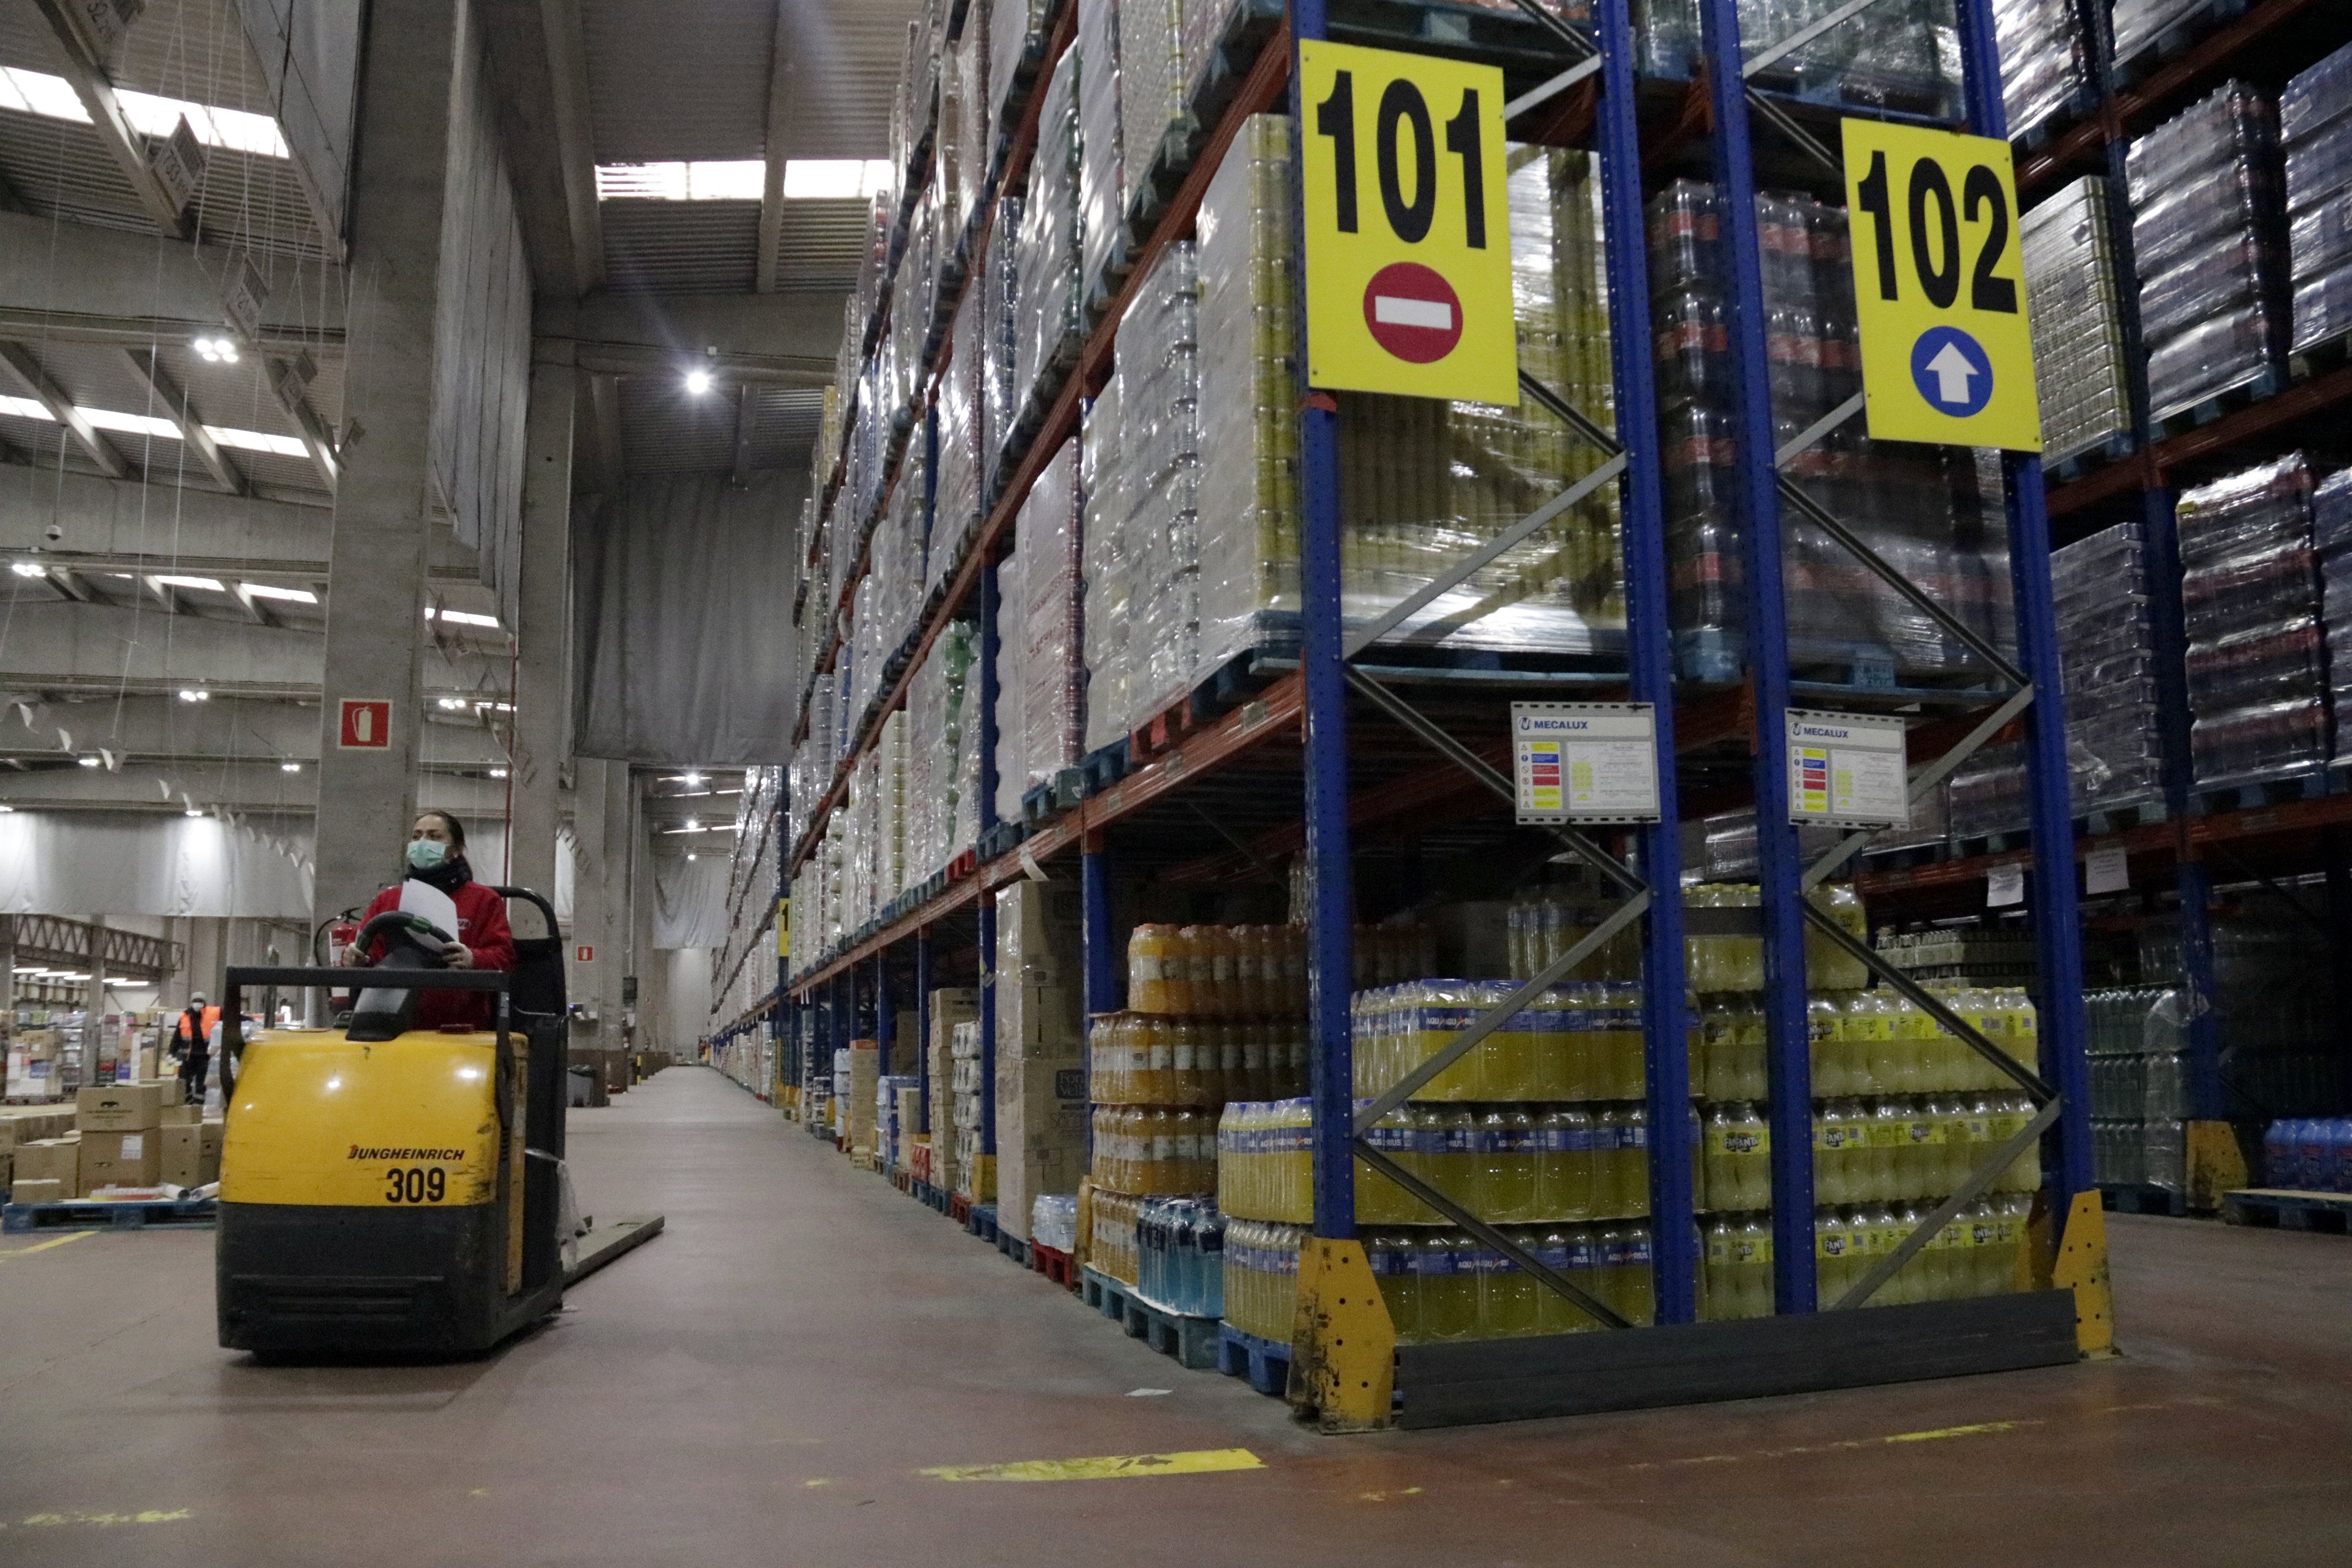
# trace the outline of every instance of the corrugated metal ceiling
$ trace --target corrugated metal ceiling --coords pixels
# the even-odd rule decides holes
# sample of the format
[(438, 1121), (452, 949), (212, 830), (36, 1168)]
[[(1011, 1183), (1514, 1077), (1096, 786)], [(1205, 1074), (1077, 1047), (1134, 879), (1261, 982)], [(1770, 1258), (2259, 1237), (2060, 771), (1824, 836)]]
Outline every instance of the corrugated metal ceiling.
[(761, 204), (742, 201), (681, 202), (619, 200), (602, 203), (601, 213), (610, 286), (616, 291), (670, 293), (736, 293), (751, 291), (755, 282)]
[[(581, 14), (584, 36), (594, 156), (599, 163), (753, 158), (762, 155), (775, 13), (772, 0), (582, 0)], [(835, 0), (852, 7), (871, 0)]]
[(782, 156), (801, 158), (867, 158), (887, 155), (891, 109), (906, 47), (908, 24), (922, 17), (924, 0), (780, 0), (785, 40), (784, 63), (790, 74), (783, 97), (779, 150)]

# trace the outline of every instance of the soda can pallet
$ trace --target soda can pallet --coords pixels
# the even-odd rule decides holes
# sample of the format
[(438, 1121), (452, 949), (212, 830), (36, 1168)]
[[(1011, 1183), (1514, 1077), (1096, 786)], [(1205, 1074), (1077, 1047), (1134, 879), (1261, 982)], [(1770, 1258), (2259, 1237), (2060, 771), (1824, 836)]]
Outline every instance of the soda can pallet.
[(217, 1222), (217, 1200), (205, 1198), (189, 1200), (72, 1201), (37, 1205), (8, 1205), (0, 1208), (0, 1233), (20, 1233), (45, 1230), (138, 1229), (151, 1227), (210, 1227)]
[(1081, 1296), (1086, 1304), (1122, 1325), (1129, 1337), (1143, 1339), (1155, 1352), (1171, 1357), (1190, 1370), (1210, 1370), (1219, 1365), (1221, 1320), (1171, 1312), (1148, 1300), (1132, 1289), (1087, 1266), (1082, 1268)]
[(1226, 1375), (1243, 1378), (1259, 1394), (1277, 1398), (1285, 1396), (1293, 1353), (1291, 1345), (1265, 1339), (1224, 1324), (1221, 1328), (1217, 1352), (1217, 1369)]
[(2222, 1217), (2229, 1224), (2339, 1234), (2352, 1234), (2352, 1194), (2283, 1189), (2249, 1189), (2228, 1192), (2223, 1198)]

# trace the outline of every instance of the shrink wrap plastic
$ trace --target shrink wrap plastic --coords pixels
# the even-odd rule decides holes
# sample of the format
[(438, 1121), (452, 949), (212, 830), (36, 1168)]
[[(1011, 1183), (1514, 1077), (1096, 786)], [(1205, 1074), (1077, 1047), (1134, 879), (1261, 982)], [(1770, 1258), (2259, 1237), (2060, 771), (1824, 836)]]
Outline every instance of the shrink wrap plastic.
[(2289, 339), (2289, 275), (2276, 111), (2244, 83), (2232, 81), (2132, 144), (2128, 156), (2136, 258), (2152, 416), (2160, 422), (2256, 379), (2283, 362)]
[(2210, 784), (2296, 772), (2324, 763), (2330, 753), (2330, 701), (2313, 509), (2314, 478), (2299, 452), (2181, 494), (2177, 507), (2192, 755), (2198, 783)]

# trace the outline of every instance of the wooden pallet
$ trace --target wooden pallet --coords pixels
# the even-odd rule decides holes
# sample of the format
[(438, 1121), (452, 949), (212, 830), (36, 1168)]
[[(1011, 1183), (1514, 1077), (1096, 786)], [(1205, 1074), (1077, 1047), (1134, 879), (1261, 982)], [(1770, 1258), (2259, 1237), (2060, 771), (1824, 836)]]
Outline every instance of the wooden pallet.
[(2225, 1193), (2222, 1203), (2222, 1218), (2230, 1224), (2338, 1234), (2352, 1234), (2352, 1194), (2289, 1189), (2242, 1189)]
[(38, 1205), (7, 1205), (0, 1207), (0, 1233), (21, 1233), (49, 1229), (69, 1230), (212, 1227), (217, 1222), (217, 1202), (212, 1198), (122, 1201), (77, 1200)]
[(1154, 1350), (1191, 1370), (1208, 1370), (1217, 1366), (1220, 1320), (1172, 1312), (1149, 1300), (1134, 1289), (1087, 1266), (1082, 1269), (1081, 1294), (1087, 1304), (1120, 1324), (1130, 1338), (1143, 1339)]
[(1260, 1394), (1278, 1398), (1286, 1395), (1289, 1368), (1293, 1358), (1292, 1346), (1253, 1335), (1226, 1324), (1221, 1326), (1217, 1368), (1225, 1374), (1244, 1379)]

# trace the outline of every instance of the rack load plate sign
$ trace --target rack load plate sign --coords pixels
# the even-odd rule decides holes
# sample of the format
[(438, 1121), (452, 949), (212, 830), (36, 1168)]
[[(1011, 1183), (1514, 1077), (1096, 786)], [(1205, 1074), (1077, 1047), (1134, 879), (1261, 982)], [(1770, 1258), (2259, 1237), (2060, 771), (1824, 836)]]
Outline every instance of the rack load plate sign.
[(1645, 704), (1513, 703), (1514, 776), (1518, 822), (1653, 823), (1661, 816), (1653, 709)]
[(1905, 826), (1910, 825), (1906, 727), (1902, 719), (1791, 710), (1787, 711), (1790, 817), (1797, 825), (1823, 825), (1852, 828)]
[(1301, 79), (1308, 127), (1303, 148), (1310, 385), (1314, 387), (1513, 405), (1519, 402), (1504, 124), (1505, 79), (1499, 68), (1317, 40), (1300, 44)]
[(1875, 438), (2039, 451), (2042, 447), (2038, 397), (2023, 280), (2011, 150), (2004, 141), (1851, 118), (1842, 122), (1869, 435)]

